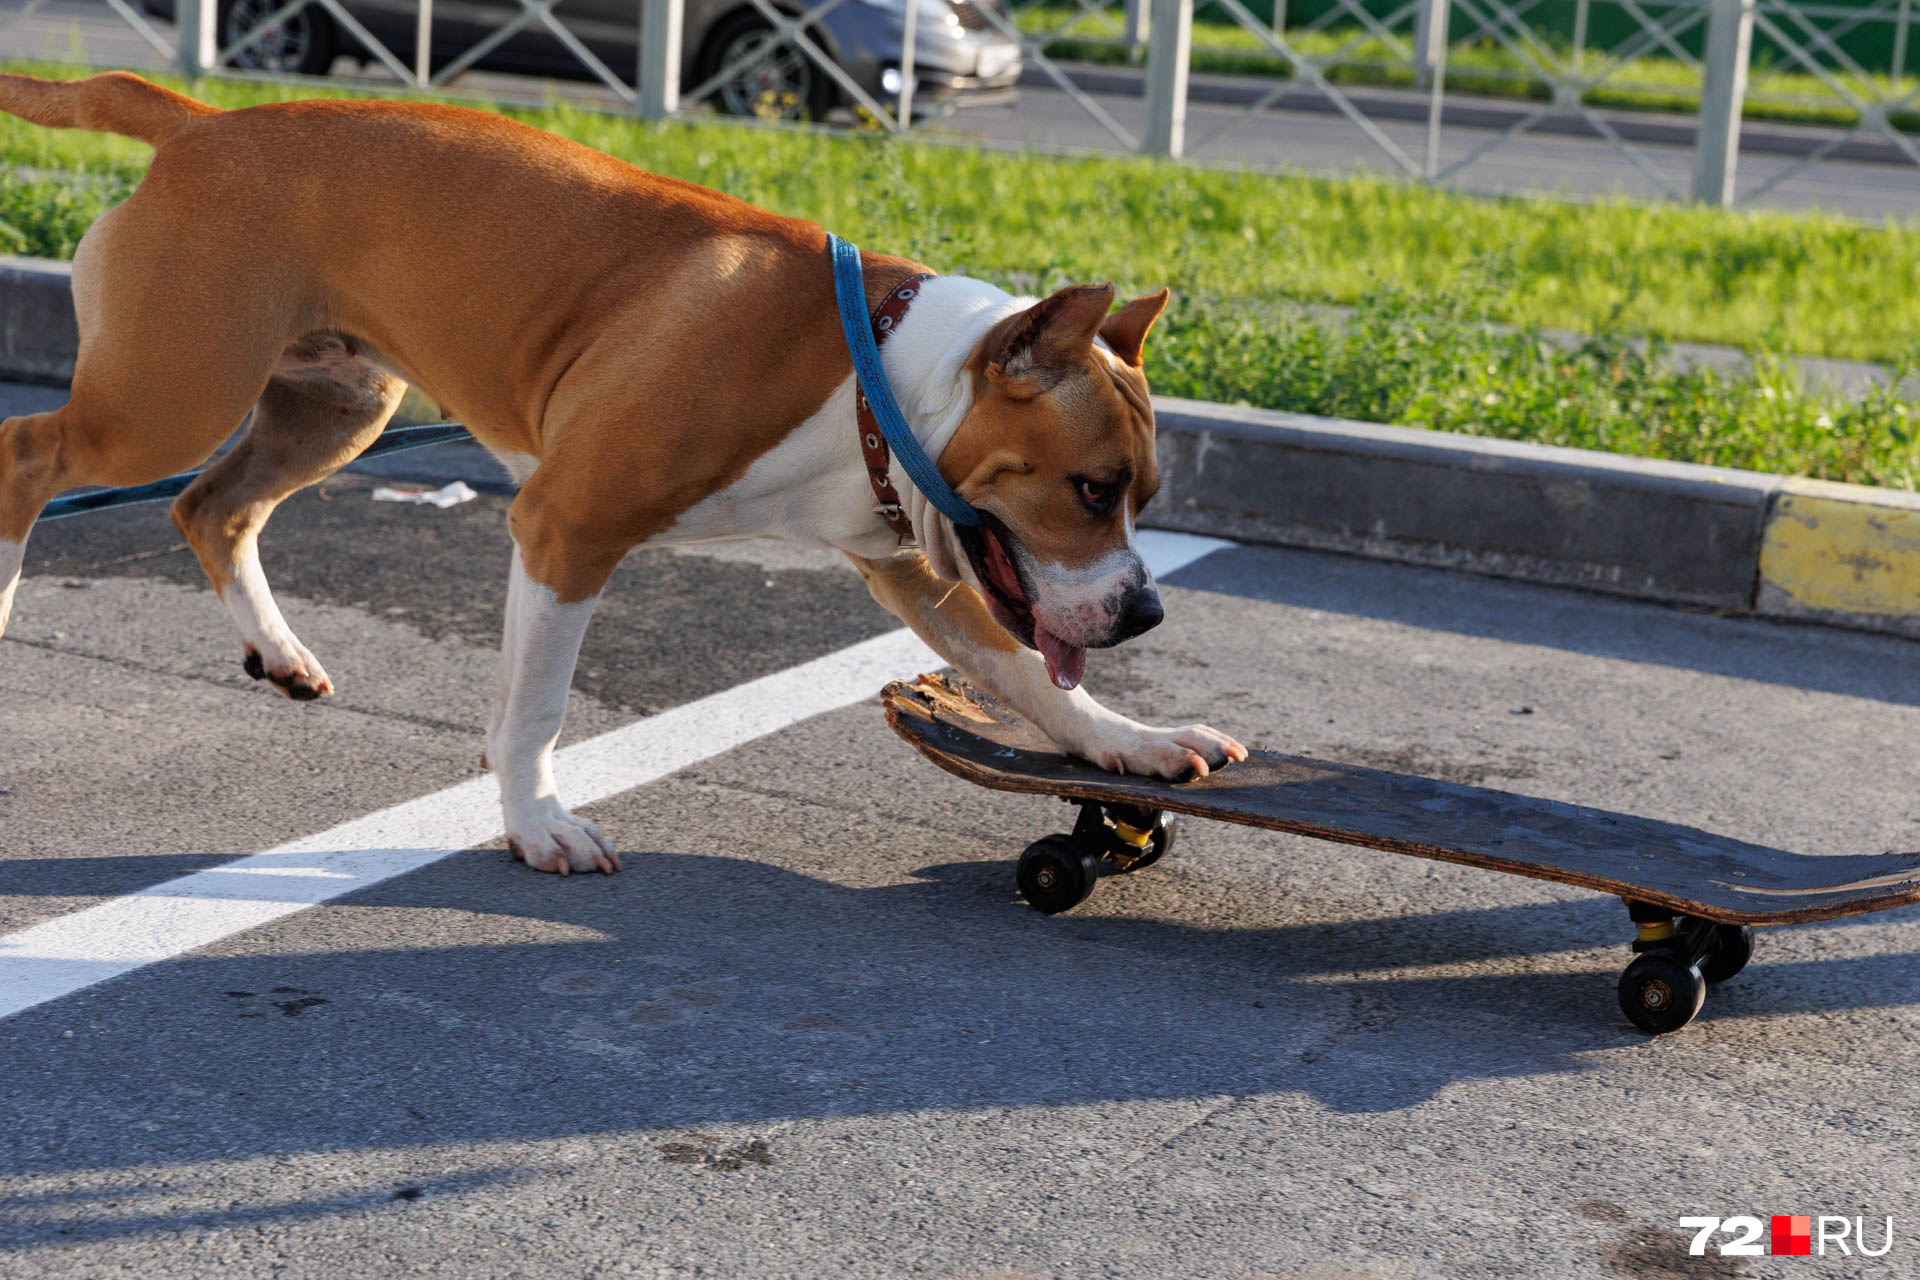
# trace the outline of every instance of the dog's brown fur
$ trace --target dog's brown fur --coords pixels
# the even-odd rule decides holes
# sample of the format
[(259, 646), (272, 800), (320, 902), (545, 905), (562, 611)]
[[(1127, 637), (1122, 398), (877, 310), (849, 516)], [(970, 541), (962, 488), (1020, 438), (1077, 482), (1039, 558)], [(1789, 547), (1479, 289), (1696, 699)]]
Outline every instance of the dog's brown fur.
[[(122, 132), (156, 147), (147, 178), (84, 236), (72, 272), (80, 345), (70, 403), (0, 426), (0, 629), (24, 541), (42, 506), (67, 487), (139, 485), (201, 464), (252, 410), (249, 433), (178, 498), (172, 515), (243, 630), (275, 653), (248, 652), (248, 670), (301, 699), (332, 691), (318, 663), (286, 629), (259, 569), (255, 540), (277, 503), (349, 462), (381, 432), (409, 382), (433, 398), (497, 455), (526, 463), (509, 518), (517, 553), (501, 693), (487, 752), (501, 781), (510, 844), (541, 870), (618, 869), (613, 846), (558, 805), (549, 769), (575, 653), (593, 600), (622, 556), (725, 488), (817, 413), (850, 378), (824, 231), (484, 112), (421, 104), (309, 101), (222, 112), (121, 72), (70, 83), (0, 74), (0, 109), (45, 125)], [(1070, 287), (1002, 322), (974, 351), (972, 405), (938, 461), (944, 477), (1003, 523), (1008, 537), (1070, 580), (1079, 566), (1125, 562), (1152, 592), (1131, 546), (1131, 517), (1158, 485), (1140, 345), (1168, 299), (1164, 291), (1108, 315), (1110, 287)], [(1052, 686), (1041, 660), (994, 621), (980, 595), (937, 578), (923, 557), (857, 561), (874, 594), (944, 655), (1011, 700), (1069, 748), (1110, 767), (1173, 774), (1245, 755), (1236, 742), (1201, 726), (1152, 730)], [(863, 254), (870, 308), (919, 264)], [(1112, 486), (1128, 500), (1098, 512), (1075, 498), (1086, 480)], [(1036, 618), (1048, 607), (1042, 581), (1032, 601)], [(532, 620), (516, 643), (515, 607)]]
[[(692, 184), (651, 175), (590, 149), (489, 113), (432, 105), (312, 100), (222, 113), (123, 72), (70, 83), (0, 75), (0, 108), (53, 127), (105, 128), (155, 143), (156, 155), (141, 187), (88, 232), (74, 263), (74, 293), (82, 337), (71, 402), (54, 413), (9, 421), (0, 440), (0, 536), (22, 542), (42, 504), (69, 486), (141, 484), (200, 464), (259, 402), (249, 446), (224, 459), (180, 499), (175, 518), (221, 589), (235, 555), (280, 500), (347, 463), (380, 432), (408, 382), (444, 405), (492, 449), (539, 458), (541, 468), (513, 505), (512, 524), (531, 574), (568, 601), (593, 595), (625, 551), (734, 478), (821, 404), (852, 368), (837, 331), (816, 321), (834, 308), (824, 231)], [(870, 256), (867, 285), (875, 302), (917, 263)], [(776, 354), (743, 380), (734, 333)]]

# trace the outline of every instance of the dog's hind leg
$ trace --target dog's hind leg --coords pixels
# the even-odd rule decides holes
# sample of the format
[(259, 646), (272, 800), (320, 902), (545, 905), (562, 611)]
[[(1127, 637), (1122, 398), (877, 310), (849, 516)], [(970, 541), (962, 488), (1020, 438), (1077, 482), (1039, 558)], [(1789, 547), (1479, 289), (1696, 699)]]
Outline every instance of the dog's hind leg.
[(70, 405), (51, 413), (12, 418), (0, 424), (0, 636), (5, 632), (23, 565), (26, 539), (43, 506), (65, 487), (60, 446), (62, 419)]
[(72, 401), (53, 412), (12, 418), (0, 424), (0, 634), (4, 634), (22, 568), (26, 539), (45, 504), (65, 490), (83, 485), (128, 486), (149, 483), (190, 468), (207, 458), (246, 413), (245, 401), (235, 400), (226, 412), (210, 412), (202, 404), (162, 430), (155, 430), (155, 417), (166, 416), (167, 410), (129, 404), (126, 398), (106, 394), (81, 376), (76, 379)]
[(61, 447), (66, 419), (70, 417), (71, 404), (49, 413), (9, 419), (0, 424), (0, 635), (5, 632), (24, 561), (25, 541), (42, 507), (67, 485)]
[(173, 504), (172, 519), (196, 554), (242, 636), (247, 674), (271, 682), (291, 699), (305, 701), (331, 693), (333, 687), (321, 664), (291, 631), (272, 596), (258, 556), (258, 534), (277, 505), (302, 488), (325, 478), (356, 457), (380, 434), (398, 404), (406, 385), (383, 369), (349, 338), (327, 334), (307, 337), (288, 349), (267, 386), (243, 438), (201, 475)]
[(152, 221), (152, 206), (139, 192), (95, 221), (76, 251), (72, 279), (79, 345), (70, 403), (49, 413), (12, 418), (0, 424), (0, 631), (10, 609), (27, 535), (45, 504), (66, 489), (86, 485), (121, 487), (151, 483), (201, 464), (240, 424), (267, 381), (287, 323), (278, 303), (225, 292), (219, 271), (177, 255), (154, 261), (145, 246), (182, 241), (178, 224)]
[(24, 563), (24, 538), (16, 539), (0, 538), (0, 635), (4, 634), (11, 612), (13, 600)]

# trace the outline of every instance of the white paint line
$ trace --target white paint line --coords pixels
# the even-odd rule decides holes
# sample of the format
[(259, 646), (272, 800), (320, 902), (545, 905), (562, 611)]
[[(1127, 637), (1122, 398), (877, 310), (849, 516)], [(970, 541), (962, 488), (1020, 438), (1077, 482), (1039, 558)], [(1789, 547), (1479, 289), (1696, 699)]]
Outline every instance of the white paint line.
[(1198, 535), (1155, 529), (1135, 529), (1134, 544), (1157, 581), (1214, 552), (1234, 546), (1230, 541)]
[[(501, 831), (498, 784), (483, 776), (274, 848), (0, 936), (0, 1019), (417, 869), (497, 837)], [(898, 630), (613, 730), (558, 752), (554, 764), (566, 805), (579, 809), (811, 718), (871, 698), (887, 681), (939, 668), (943, 661), (909, 631)], [(1141, 551), (1158, 577), (1231, 543), (1157, 532), (1140, 537)]]
[[(500, 835), (499, 791), (495, 779), (483, 776), (225, 865), (200, 871), (0, 937), (0, 1018), (420, 868)], [(915, 635), (903, 629), (665, 712), (566, 748), (554, 761), (565, 804), (581, 808), (822, 713), (871, 698), (886, 681), (942, 665)]]

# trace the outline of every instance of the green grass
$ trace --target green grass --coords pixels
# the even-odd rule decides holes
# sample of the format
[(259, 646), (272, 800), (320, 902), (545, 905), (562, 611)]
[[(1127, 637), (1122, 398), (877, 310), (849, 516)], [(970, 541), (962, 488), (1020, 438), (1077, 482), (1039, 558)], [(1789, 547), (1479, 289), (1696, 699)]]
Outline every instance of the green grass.
[[(1502, 282), (1494, 273), (1433, 295), (1382, 286), (1364, 298), (1349, 319), (1335, 325), (1292, 311), (1189, 309), (1168, 318), (1148, 365), (1157, 392), (1485, 436), (1908, 489), (1920, 488), (1920, 453), (1913, 407), (1897, 392), (1883, 387), (1853, 398), (1810, 387), (1791, 363), (1760, 353), (1751, 373), (1727, 373), (1675, 363), (1662, 341), (1643, 342), (1611, 326), (1572, 342), (1490, 325), (1478, 317)], [(1903, 360), (1890, 372), (1901, 382), (1914, 367)]]
[[(510, 114), (656, 171), (699, 181), (784, 213), (815, 219), (860, 242), (1034, 292), (1074, 280), (1109, 279), (1136, 293), (1171, 284), (1177, 301), (1150, 349), (1149, 370), (1160, 392), (1910, 488), (1920, 487), (1920, 462), (1903, 404), (1888, 394), (1855, 401), (1807, 390), (1776, 362), (1752, 378), (1678, 369), (1661, 355), (1663, 340), (1716, 341), (1774, 351), (1903, 360), (1920, 329), (1920, 228), (1863, 226), (1840, 218), (1677, 208), (1481, 200), (1375, 179), (1323, 180), (1218, 171), (1150, 162), (1023, 155), (714, 123), (649, 124), (558, 105)], [(22, 253), (67, 257), (84, 226), (139, 179), (148, 149), (121, 138), (41, 129), (0, 119), (0, 246)], [(303, 95), (287, 86), (209, 80), (199, 93), (225, 107)], [(1573, 352), (1537, 336), (1539, 326), (1599, 335)], [(1313, 320), (1302, 304), (1357, 306), (1351, 322)], [(1638, 355), (1629, 335), (1652, 336), (1652, 352)]]
[[(1699, 110), (1699, 72), (1670, 56), (1643, 56), (1616, 63), (1603, 49), (1586, 49), (1579, 71), (1588, 81), (1605, 77), (1580, 94), (1588, 106), (1691, 114)], [(1333, 83), (1412, 88), (1417, 80), (1405, 57), (1412, 33), (1400, 30), (1400, 48), (1351, 28), (1322, 29), (1292, 28), (1284, 39), (1309, 60), (1340, 59), (1323, 72)], [(1860, 114), (1838, 98), (1824, 82), (1790, 62), (1775, 65), (1756, 57), (1743, 113), (1749, 118), (1802, 124), (1852, 126)], [(1139, 57), (1124, 44), (1124, 18), (1118, 6), (1090, 12), (1072, 7), (1045, 5), (1019, 9), (1016, 20), (1021, 29), (1037, 36), (1064, 29), (1068, 33), (1047, 42), (1046, 53), (1055, 58), (1110, 64), (1135, 63)], [(1491, 36), (1448, 50), (1446, 88), (1451, 92), (1541, 101), (1551, 98), (1551, 85), (1528, 63)], [(1292, 66), (1256, 33), (1229, 19), (1196, 16), (1193, 27), (1192, 71), (1291, 78)], [(1915, 88), (1920, 80), (1874, 75), (1868, 85), (1835, 70), (1836, 77), (1862, 97), (1893, 97)], [(1571, 76), (1572, 45), (1559, 35), (1539, 33), (1561, 74)], [(1920, 132), (1920, 106), (1890, 115), (1894, 128)]]

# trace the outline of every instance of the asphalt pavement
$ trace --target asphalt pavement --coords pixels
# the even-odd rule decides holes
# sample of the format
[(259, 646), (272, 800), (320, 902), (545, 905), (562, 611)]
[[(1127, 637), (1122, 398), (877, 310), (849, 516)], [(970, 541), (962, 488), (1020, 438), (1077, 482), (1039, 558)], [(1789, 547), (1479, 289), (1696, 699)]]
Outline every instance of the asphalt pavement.
[[(626, 860), (620, 876), (540, 877), (494, 841), (0, 1021), (0, 1275), (890, 1276), (1685, 1277), (1911, 1274), (1920, 1165), (1910, 1104), (1920, 1009), (1920, 916), (1910, 910), (1762, 933), (1757, 959), (1682, 1033), (1652, 1042), (1625, 1024), (1613, 997), (1630, 930), (1619, 902), (1552, 884), (1216, 824), (1188, 823), (1173, 856), (1051, 919), (1018, 902), (1011, 860), (1071, 816), (1059, 802), (981, 791), (935, 769), (895, 739), (873, 699), (809, 719), (590, 806)], [(339, 696), (296, 705), (243, 675), (238, 641), (158, 505), (48, 523), (35, 533), (13, 625), (0, 654), (0, 933), (55, 919), (475, 778), (504, 598), (507, 488), (469, 449), (398, 455), (291, 499), (264, 536), (264, 563), (293, 626), (329, 667)], [(1089, 687), (1146, 719), (1203, 718), (1253, 743), (1644, 814), (1815, 853), (1920, 847), (1920, 645), (1314, 553), (1229, 546), (1171, 575), (1164, 626), (1090, 663)], [(895, 630), (830, 553), (754, 543), (632, 555), (590, 629), (565, 741), (584, 740)], [(1688, 1258), (1682, 1214), (1891, 1214), (1895, 1249), (1883, 1259)], [(469, 478), (482, 496), (447, 511), (371, 500), (392, 477)], [(11, 389), (12, 410), (57, 391)]]

